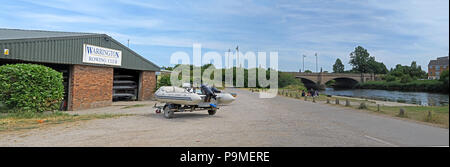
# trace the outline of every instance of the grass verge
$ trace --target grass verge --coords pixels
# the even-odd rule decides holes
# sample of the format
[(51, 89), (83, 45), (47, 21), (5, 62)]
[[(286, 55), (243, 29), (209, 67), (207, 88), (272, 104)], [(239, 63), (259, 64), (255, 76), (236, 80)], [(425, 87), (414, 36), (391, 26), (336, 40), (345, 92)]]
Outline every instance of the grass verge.
[(369, 105), (368, 110), (389, 115), (395, 117), (399, 117), (400, 108), (403, 108), (405, 111), (405, 115), (400, 117), (406, 118), (418, 121), (431, 123), (440, 125), (444, 127), (449, 128), (449, 107), (448, 105), (446, 106), (380, 106), (380, 111), (378, 112), (378, 110), (376, 106), (370, 106)]
[(100, 119), (113, 118), (123, 116), (128, 116), (131, 114), (100, 114), (78, 115), (71, 115), (67, 113), (61, 112), (42, 113), (28, 112), (22, 113), (4, 113), (0, 114), (0, 132), (5, 131), (12, 131), (24, 129), (32, 129), (37, 128), (48, 125), (55, 124), (61, 124), (67, 122), (72, 122), (85, 120)]

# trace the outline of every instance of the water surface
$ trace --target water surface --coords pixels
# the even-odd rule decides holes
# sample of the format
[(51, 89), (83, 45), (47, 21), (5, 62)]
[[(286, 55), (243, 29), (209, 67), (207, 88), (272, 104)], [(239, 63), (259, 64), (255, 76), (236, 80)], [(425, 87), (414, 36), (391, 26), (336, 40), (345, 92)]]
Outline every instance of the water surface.
[(363, 89), (350, 89), (336, 90), (332, 88), (327, 88), (321, 93), (328, 95), (344, 96), (351, 97), (365, 98), (370, 99), (388, 101), (405, 103), (422, 105), (427, 106), (434, 106), (449, 105), (449, 95), (447, 94), (432, 93), (422, 92), (409, 92), (395, 91), (385, 90)]

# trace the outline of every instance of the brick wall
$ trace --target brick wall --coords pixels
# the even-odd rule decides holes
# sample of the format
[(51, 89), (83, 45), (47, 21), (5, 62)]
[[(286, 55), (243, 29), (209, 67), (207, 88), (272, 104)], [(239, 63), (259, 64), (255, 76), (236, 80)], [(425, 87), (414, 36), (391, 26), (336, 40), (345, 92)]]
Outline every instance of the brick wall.
[(156, 83), (156, 79), (155, 72), (153, 71), (142, 71), (140, 75), (140, 85), (141, 89), (139, 91), (139, 96), (138, 100), (149, 100), (153, 98), (154, 90), (155, 92)]
[[(439, 78), (441, 73), (446, 70), (449, 70), (449, 68), (447, 65), (445, 68), (441, 65), (440, 64), (440, 69), (438, 70), (436, 70), (436, 65), (432, 65), (432, 68), (428, 68), (428, 79), (435, 79)], [(436, 72), (439, 72), (439, 75), (436, 75)]]
[(113, 68), (79, 65), (73, 65), (71, 69), (70, 91), (71, 93), (69, 99), (69, 110), (78, 110), (92, 108), (107, 106), (112, 105), (112, 97), (113, 75)]
[(434, 79), (436, 70), (434, 69), (436, 68), (428, 68), (428, 79)]

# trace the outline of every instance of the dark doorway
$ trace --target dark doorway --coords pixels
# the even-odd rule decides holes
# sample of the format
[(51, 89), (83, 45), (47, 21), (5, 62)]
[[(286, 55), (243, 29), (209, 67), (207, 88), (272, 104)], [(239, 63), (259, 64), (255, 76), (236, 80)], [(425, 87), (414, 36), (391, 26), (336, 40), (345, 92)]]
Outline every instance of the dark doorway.
[(138, 95), (139, 91), (139, 83), (140, 71), (124, 69), (116, 68), (114, 70), (113, 91), (113, 101), (130, 101), (137, 100)]

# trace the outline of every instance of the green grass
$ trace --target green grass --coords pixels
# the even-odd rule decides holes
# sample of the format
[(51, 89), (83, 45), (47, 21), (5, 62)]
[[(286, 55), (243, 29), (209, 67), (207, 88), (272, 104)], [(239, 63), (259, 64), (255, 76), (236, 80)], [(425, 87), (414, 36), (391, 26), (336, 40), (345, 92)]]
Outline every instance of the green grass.
[[(449, 126), (449, 107), (448, 105), (446, 106), (380, 106), (380, 112), (391, 116), (398, 116), (400, 109), (401, 108), (405, 109), (406, 118), (418, 121), (427, 122), (441, 125), (448, 128)], [(375, 106), (370, 106), (369, 105), (368, 110), (372, 111), (377, 112), (377, 107)], [(431, 117), (429, 117), (428, 112), (431, 112)]]
[(6, 113), (0, 114), (0, 131), (11, 131), (25, 129), (32, 129), (37, 128), (48, 125), (55, 124), (60, 124), (68, 122), (72, 122), (85, 120), (100, 119), (113, 118), (123, 116), (129, 116), (129, 114), (100, 114), (78, 115), (71, 115), (67, 113), (61, 112), (42, 113), (28, 112), (21, 113)]

